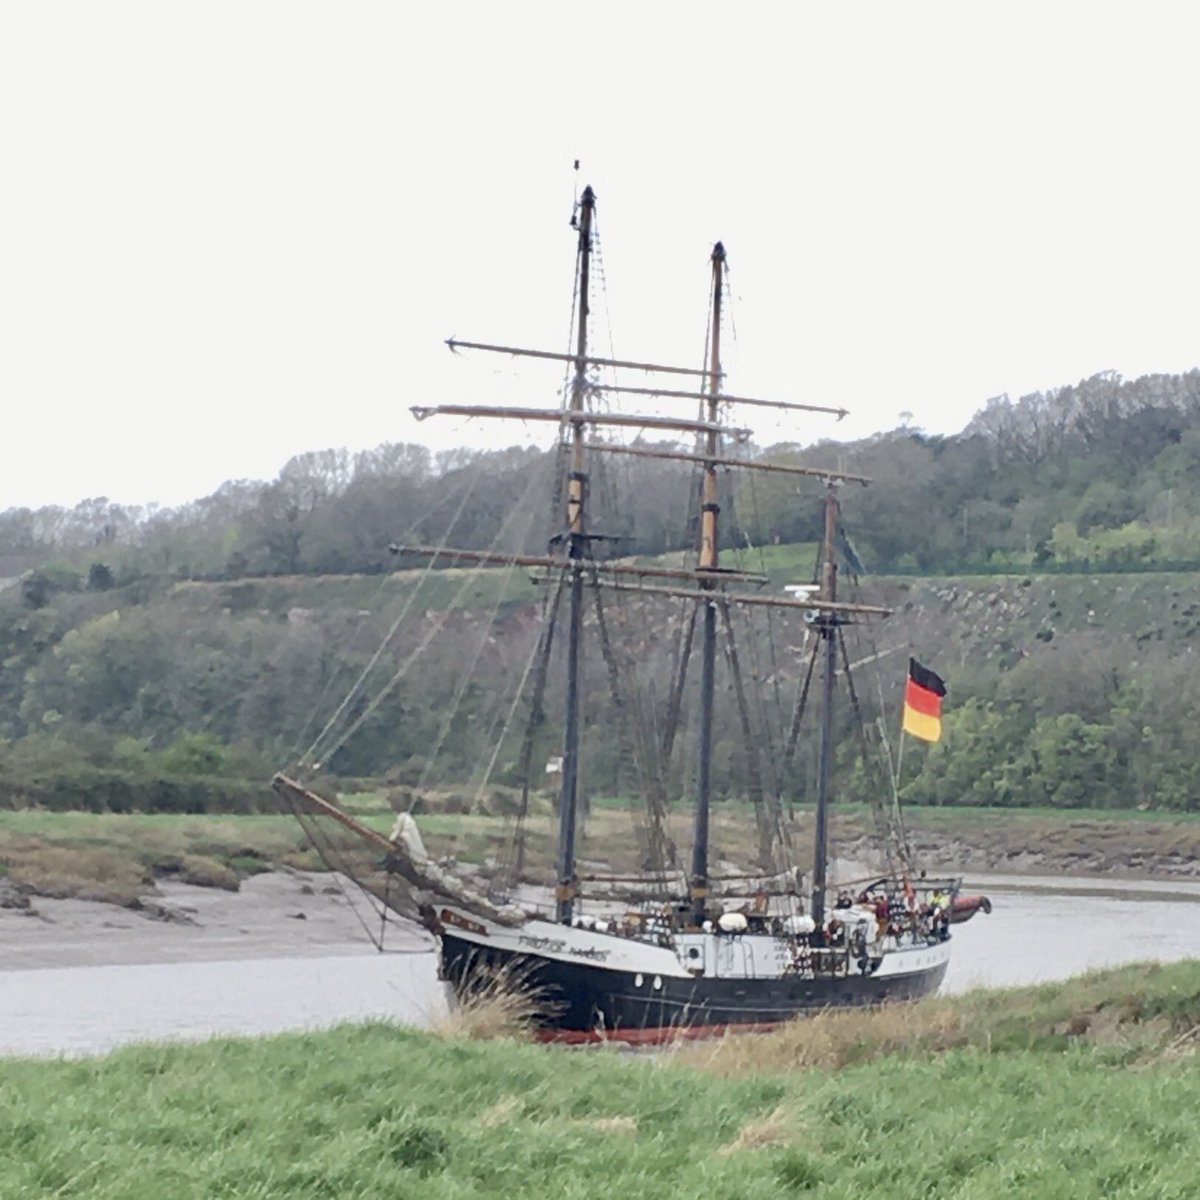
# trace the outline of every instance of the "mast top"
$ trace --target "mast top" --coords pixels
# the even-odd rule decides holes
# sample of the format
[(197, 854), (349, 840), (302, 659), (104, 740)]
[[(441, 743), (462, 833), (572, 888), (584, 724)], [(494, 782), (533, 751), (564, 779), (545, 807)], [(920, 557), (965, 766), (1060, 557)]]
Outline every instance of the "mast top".
[[(594, 210), (596, 197), (592, 186), (586, 185), (580, 198), (577, 202), (571, 216), (570, 225), (572, 229), (579, 230), (578, 210), (582, 208), (586, 210)], [(576, 161), (576, 169), (578, 169), (578, 161)]]

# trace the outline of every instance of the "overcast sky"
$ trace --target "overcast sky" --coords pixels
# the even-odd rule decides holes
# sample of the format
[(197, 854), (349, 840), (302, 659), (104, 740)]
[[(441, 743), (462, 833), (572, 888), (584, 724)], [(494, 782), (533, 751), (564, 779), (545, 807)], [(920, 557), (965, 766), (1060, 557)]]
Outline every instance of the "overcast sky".
[(414, 423), (408, 405), (439, 400), (553, 402), (559, 373), (447, 352), (446, 336), (566, 349), (572, 278), (573, 158), (597, 192), (605, 290), (596, 305), (612, 317), (599, 348), (664, 362), (701, 361), (710, 247), (720, 237), (729, 249), (737, 340), (726, 357), (731, 391), (849, 407), (842, 426), (820, 417), (757, 425), (761, 442), (857, 436), (895, 426), (903, 410), (928, 431), (956, 432), (989, 396), (1055, 387), (1110, 368), (1127, 377), (1199, 365), (1195, 20), (1186, 4), (884, 4), (454, 3), (10, 3), (0, 6), (0, 391), (6, 412), (0, 506), (72, 503), (86, 496), (176, 504), (211, 492), (228, 478), (269, 478), (298, 451), (416, 439), (437, 446), (521, 441), (526, 431), (455, 421)]

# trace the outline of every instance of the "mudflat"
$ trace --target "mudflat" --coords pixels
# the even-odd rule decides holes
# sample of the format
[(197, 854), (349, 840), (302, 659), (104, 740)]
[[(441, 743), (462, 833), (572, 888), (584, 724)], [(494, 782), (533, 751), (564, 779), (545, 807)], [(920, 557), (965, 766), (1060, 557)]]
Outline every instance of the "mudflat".
[[(363, 921), (378, 938), (380, 921), (360, 900), (356, 904), (332, 876), (282, 869), (247, 877), (236, 891), (161, 880), (133, 908), (95, 901), (29, 896), (28, 907), (0, 908), (0, 970), (309, 956), (360, 955), (371, 950), (371, 940)], [(423, 930), (412, 922), (389, 917), (385, 940), (389, 949), (419, 949), (433, 944)]]

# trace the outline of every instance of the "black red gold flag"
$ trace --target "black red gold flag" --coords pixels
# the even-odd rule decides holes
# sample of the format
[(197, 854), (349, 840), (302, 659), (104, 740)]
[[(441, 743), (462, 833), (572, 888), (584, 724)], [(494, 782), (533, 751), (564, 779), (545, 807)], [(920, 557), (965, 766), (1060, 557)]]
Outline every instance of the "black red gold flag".
[(909, 667), (909, 676), (906, 686), (902, 727), (903, 731), (923, 740), (935, 742), (941, 738), (941, 699), (947, 693), (944, 682), (937, 674), (910, 658)]

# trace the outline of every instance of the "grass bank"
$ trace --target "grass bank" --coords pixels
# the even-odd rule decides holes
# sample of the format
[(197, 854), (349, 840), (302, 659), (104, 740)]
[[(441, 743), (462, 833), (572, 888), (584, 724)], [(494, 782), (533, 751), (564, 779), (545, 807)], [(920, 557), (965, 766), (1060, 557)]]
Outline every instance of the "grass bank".
[[(888, 1034), (867, 1020), (853, 1050), (807, 1066), (780, 1053), (781, 1037), (737, 1039), (759, 1050), (735, 1064), (703, 1045), (651, 1059), (419, 1034), (384, 1025), (351, 1026), (320, 1034), (175, 1047), (135, 1047), (95, 1061), (7, 1062), (0, 1066), (0, 1198), (59, 1195), (98, 1200), (218, 1197), (459, 1200), (477, 1197), (698, 1197), (747, 1200), (802, 1193), (832, 1200), (980, 1200), (994, 1196), (1191, 1198), (1200, 1161), (1193, 1116), (1200, 1094), (1192, 1037), (1200, 1020), (1200, 966), (1182, 964), (1164, 968), (1130, 968), (1062, 985), (958, 1000), (965, 1037), (946, 1043), (930, 1038), (926, 1005), (889, 1012)], [(1088, 1036), (1103, 1015), (1108, 1034)]]
[[(939, 806), (906, 808), (905, 820), (918, 865), (939, 869), (1038, 873), (1042, 872), (1172, 877), (1200, 875), (1200, 814), (1171, 814), (1147, 810), (1059, 810), (1048, 808), (1011, 809)], [(503, 849), (510, 824), (505, 817), (481, 812), (447, 812), (436, 809), (418, 812), (419, 825), (432, 851), (475, 862)], [(583, 826), (581, 857), (604, 863), (619, 870), (636, 868), (641, 853), (626, 800), (597, 796)], [(751, 804), (738, 799), (714, 806), (712, 840), (724, 858), (749, 866), (759, 846)], [(872, 855), (875, 821), (869, 805), (843, 802), (835, 808), (830, 824), (835, 853), (854, 861), (867, 861)], [(553, 861), (555, 833), (548, 800), (539, 799), (542, 811), (528, 820), (529, 869), (549, 872)], [(361, 818), (382, 828), (391, 824), (390, 810), (383, 792), (366, 792), (343, 798), (344, 805)], [(789, 830), (799, 863), (810, 860), (815, 816), (810, 808), (799, 807), (790, 815)], [(691, 813), (680, 810), (672, 814), (672, 831), (681, 846), (689, 845)]]
[[(234, 889), (245, 875), (282, 865), (315, 871), (322, 864), (293, 819), (286, 815), (101, 814), (21, 810), (0, 812), (0, 875), (30, 894), (132, 903), (152, 889), (154, 879), (165, 877)], [(1042, 810), (919, 809), (908, 812), (909, 829), (918, 861), (929, 868), (1164, 877), (1200, 874), (1200, 816), (1169, 817), (1151, 812), (1066, 813)], [(418, 817), (430, 853), (476, 864), (505, 851), (512, 826), (508, 818), (486, 812), (432, 812)], [(581, 841), (582, 860), (618, 869), (633, 868), (640, 860), (640, 845), (630, 813), (616, 801), (602, 801), (589, 814)], [(726, 858), (743, 865), (752, 862), (758, 844), (752, 815), (744, 804), (726, 804), (715, 810), (713, 839)], [(835, 849), (853, 860), (869, 855), (872, 820), (866, 806), (843, 806), (832, 821)], [(529, 820), (528, 874), (543, 883), (551, 879), (555, 840), (549, 811)], [(392, 813), (383, 793), (364, 793), (348, 798), (349, 809), (382, 831), (391, 827)], [(799, 863), (809, 861), (813, 816), (799, 811), (792, 833)], [(688, 845), (687, 823), (680, 819), (676, 833), (682, 845)]]

